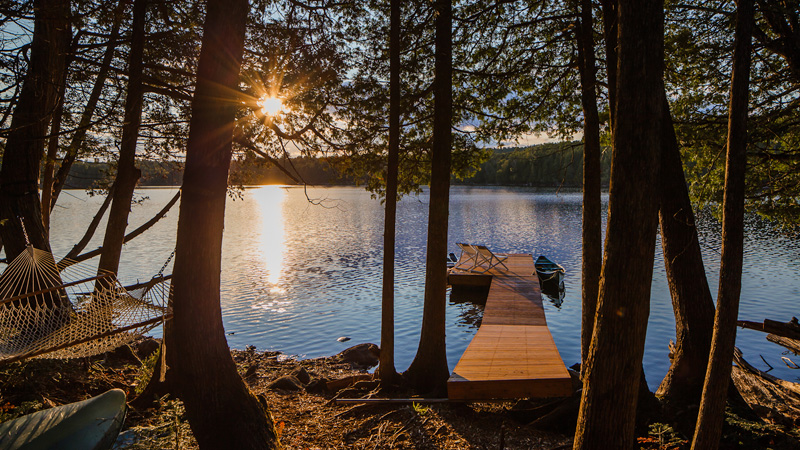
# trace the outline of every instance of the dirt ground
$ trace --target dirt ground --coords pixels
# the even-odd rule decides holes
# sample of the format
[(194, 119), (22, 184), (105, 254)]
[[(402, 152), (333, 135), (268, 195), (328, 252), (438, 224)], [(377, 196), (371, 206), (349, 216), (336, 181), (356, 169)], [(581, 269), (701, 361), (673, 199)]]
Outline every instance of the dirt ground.
[[(337, 398), (380, 397), (376, 382), (369, 380), (366, 368), (334, 357), (297, 361), (275, 352), (259, 352), (252, 348), (244, 351), (231, 351), (242, 376), (253, 392), (266, 398), (285, 449), (571, 449), (572, 436), (556, 431), (574, 429), (574, 423), (552, 424), (541, 430), (529, 424), (544, 409), (552, 410), (553, 401), (533, 402), (525, 400), (497, 403), (439, 403), (361, 404), (336, 402)], [(126, 348), (109, 355), (68, 361), (34, 360), (0, 367), (0, 422), (41, 409), (85, 399), (114, 387), (125, 390), (129, 399), (134, 398), (146, 383), (155, 361), (155, 356), (138, 355), (136, 350)], [(180, 402), (166, 396), (151, 407), (143, 409), (130, 408), (123, 431), (114, 449), (197, 448)], [(800, 448), (795, 438), (771, 426), (744, 419), (732, 435), (729, 424), (727, 439), (720, 448)], [(656, 423), (642, 428), (638, 444), (645, 449), (688, 449), (686, 438), (666, 424)], [(412, 394), (400, 392), (392, 397), (407, 397)]]

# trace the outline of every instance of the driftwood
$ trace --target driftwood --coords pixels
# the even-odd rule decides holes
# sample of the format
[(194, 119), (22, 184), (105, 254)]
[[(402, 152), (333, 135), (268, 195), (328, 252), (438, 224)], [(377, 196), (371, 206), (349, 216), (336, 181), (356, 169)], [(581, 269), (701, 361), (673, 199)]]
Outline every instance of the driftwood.
[(800, 340), (800, 324), (795, 316), (787, 323), (766, 319), (762, 323), (747, 321), (737, 321), (737, 325), (741, 327), (761, 331), (783, 337), (796, 340)]
[(420, 404), (441, 403), (463, 403), (463, 400), (451, 400), (447, 398), (412, 398), (343, 398), (335, 399), (334, 403), (339, 404), (378, 404), (382, 405), (387, 404), (411, 404), (416, 403)]
[(348, 376), (343, 378), (330, 381), (327, 382), (326, 387), (328, 391), (335, 392), (345, 388), (353, 385), (360, 381), (368, 381), (373, 379), (373, 374), (357, 374), (359, 375)]
[(737, 347), (734, 352), (734, 360), (736, 364), (732, 369), (732, 377), (734, 384), (742, 397), (758, 416), (765, 420), (791, 426), (800, 424), (800, 384), (779, 379), (757, 369), (744, 360), (740, 351)]
[(769, 334), (766, 338), (770, 341), (774, 343), (778, 344), (788, 349), (797, 355), (800, 355), (800, 340), (787, 338), (773, 334)]

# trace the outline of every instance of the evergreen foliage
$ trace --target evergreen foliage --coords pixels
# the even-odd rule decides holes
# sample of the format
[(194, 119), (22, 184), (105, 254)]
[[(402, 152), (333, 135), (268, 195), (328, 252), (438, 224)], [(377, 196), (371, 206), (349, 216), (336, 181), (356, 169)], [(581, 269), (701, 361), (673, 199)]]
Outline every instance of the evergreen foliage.
[[(473, 152), (474, 161), (460, 160), (464, 167), (479, 167), (473, 176), (452, 180), (455, 184), (551, 187), (580, 187), (583, 158), (583, 150), (581, 142), (543, 144), (526, 147), (484, 149), (480, 152)], [(346, 162), (344, 157), (325, 158), (304, 156), (278, 160), (301, 181), (311, 185), (363, 185), (369, 181), (364, 178), (356, 178), (351, 174), (343, 173), (338, 169)], [(230, 179), (231, 184), (242, 185), (295, 184), (295, 182), (273, 164), (255, 156), (232, 163)], [(75, 162), (67, 182), (67, 188), (100, 188), (107, 185), (114, 172), (113, 167), (106, 163)], [(141, 186), (179, 186), (182, 179), (182, 164), (175, 162), (141, 161), (140, 166), (142, 173)], [(605, 151), (602, 160), (602, 182), (607, 188), (610, 170), (610, 152)]]
[[(582, 182), (583, 152), (583, 145), (579, 142), (544, 144), (520, 148), (496, 149), (488, 160), (482, 164), (477, 173), (473, 176), (464, 180), (464, 184), (552, 187), (580, 187)], [(610, 172), (610, 151), (605, 151), (602, 158), (602, 173), (601, 182), (607, 188)]]

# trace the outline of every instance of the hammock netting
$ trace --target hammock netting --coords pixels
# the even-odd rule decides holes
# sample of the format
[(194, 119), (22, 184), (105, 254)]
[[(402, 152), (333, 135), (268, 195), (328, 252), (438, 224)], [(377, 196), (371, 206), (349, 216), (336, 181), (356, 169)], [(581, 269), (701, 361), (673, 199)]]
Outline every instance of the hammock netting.
[(29, 247), (7, 265), (0, 278), (0, 363), (30, 358), (54, 358), (65, 359), (90, 356), (106, 352), (128, 343), (159, 325), (169, 313), (168, 304), (170, 284), (167, 277), (154, 277), (151, 281), (127, 288), (123, 287), (112, 273), (101, 273), (68, 260), (55, 262), (52, 253)]

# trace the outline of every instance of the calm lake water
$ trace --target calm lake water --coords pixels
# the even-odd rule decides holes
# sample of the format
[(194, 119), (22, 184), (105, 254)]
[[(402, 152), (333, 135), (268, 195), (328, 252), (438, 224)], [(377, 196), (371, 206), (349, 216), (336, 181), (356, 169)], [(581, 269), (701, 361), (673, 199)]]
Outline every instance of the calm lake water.
[[(235, 349), (254, 344), (260, 350), (275, 350), (305, 358), (331, 355), (359, 342), (379, 343), (383, 207), (360, 187), (304, 188), (271, 186), (245, 190), (243, 199), (228, 199), (222, 265), (222, 309), (229, 345)], [(569, 366), (579, 361), (580, 334), (581, 194), (511, 188), (478, 188), (456, 187), (451, 192), (449, 249), (456, 253), (455, 242), (483, 243), (496, 252), (544, 254), (566, 267), (566, 297), (560, 309), (545, 301), (547, 320), (564, 362)], [(785, 321), (800, 314), (800, 243), (752, 219), (748, 225), (740, 319), (759, 321), (768, 318)], [(396, 306), (396, 366), (403, 371), (413, 359), (418, 343), (423, 300), (425, 247), (428, 201), (426, 194), (401, 200), (398, 207)], [(644, 363), (649, 385), (655, 389), (669, 366), (668, 341), (674, 338), (674, 322), (659, 243), (656, 254), (651, 309)], [(146, 234), (125, 245), (119, 274), (123, 281), (145, 280), (157, 272), (174, 248), (178, 206)], [(52, 247), (57, 256), (64, 255), (82, 234), (102, 200), (77, 190), (62, 194), (52, 220)], [(449, 367), (451, 371), (475, 332), (482, 308), (467, 301), (447, 302), (447, 342)], [(760, 355), (775, 368), (771, 373), (794, 381), (800, 374), (781, 363), (781, 348), (767, 341), (763, 333), (739, 329), (737, 343), (751, 363), (764, 370), (768, 369)], [(711, 291), (716, 293), (719, 267), (720, 225), (710, 219), (703, 219), (701, 239)], [(175, 193), (175, 189), (142, 189), (137, 194), (146, 200), (134, 207), (130, 225), (137, 226), (150, 218)], [(89, 248), (99, 246), (103, 236), (97, 236)], [(338, 343), (339, 336), (351, 337), (350, 342)]]

